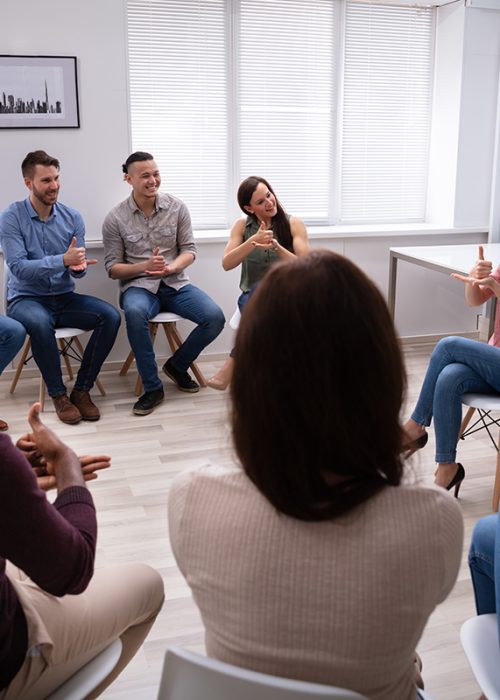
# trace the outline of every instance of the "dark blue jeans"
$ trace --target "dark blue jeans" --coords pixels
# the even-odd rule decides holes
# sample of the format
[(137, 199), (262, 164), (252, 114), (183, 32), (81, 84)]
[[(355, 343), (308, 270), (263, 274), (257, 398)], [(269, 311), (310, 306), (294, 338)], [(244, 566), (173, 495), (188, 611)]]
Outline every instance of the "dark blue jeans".
[(62, 379), (60, 355), (54, 331), (55, 327), (71, 327), (93, 332), (86, 346), (80, 368), (75, 381), (75, 389), (90, 391), (100, 370), (114, 343), (121, 321), (119, 312), (115, 307), (104, 301), (88, 295), (82, 295), (71, 292), (66, 294), (49, 297), (19, 297), (8, 303), (7, 311), (8, 316), (22, 323), (30, 337), (33, 356), (39, 368), (51, 397), (62, 395), (67, 391)]
[[(469, 563), (474, 591), (477, 613), (480, 614), (497, 613), (500, 622), (500, 517), (495, 513), (482, 518), (476, 524), (472, 535), (469, 553)], [(499, 621), (499, 645), (500, 643), (500, 623)]]
[(120, 302), (125, 314), (128, 339), (136, 360), (137, 368), (142, 380), (145, 392), (156, 390), (163, 386), (159, 376), (148, 324), (149, 319), (162, 311), (175, 313), (197, 324), (193, 330), (172, 357), (173, 366), (180, 372), (185, 372), (206, 346), (218, 336), (224, 327), (225, 320), (222, 310), (206, 293), (193, 285), (188, 284), (177, 290), (162, 283), (156, 294), (139, 287), (129, 287), (121, 296)]
[(5, 316), (0, 316), (0, 375), (9, 362), (13, 359), (24, 343), (26, 332), (24, 326), (12, 319)]

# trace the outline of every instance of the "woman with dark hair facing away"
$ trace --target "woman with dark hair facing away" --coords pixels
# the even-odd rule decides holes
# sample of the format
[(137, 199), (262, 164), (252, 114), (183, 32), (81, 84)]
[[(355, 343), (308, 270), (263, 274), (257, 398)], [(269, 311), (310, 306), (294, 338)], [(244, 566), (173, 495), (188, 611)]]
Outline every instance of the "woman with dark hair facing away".
[(235, 367), (231, 386), (233, 443), (242, 467), (198, 467), (178, 475), (171, 488), (169, 499), (169, 530), (174, 554), (199, 606), (205, 627), (207, 654), (227, 662), (270, 674), (351, 688), (374, 700), (414, 700), (418, 696), (413, 654), (430, 613), (449, 594), (457, 575), (462, 550), (463, 522), (458, 503), (443, 490), (434, 486), (403, 485), (402, 432), (399, 419), (406, 383), (401, 351), (385, 301), (374, 283), (349, 260), (330, 251), (315, 251), (306, 256), (275, 265), (259, 285), (243, 314), (236, 340)]
[[(241, 313), (253, 290), (273, 263), (305, 254), (309, 249), (306, 227), (300, 219), (286, 214), (271, 186), (263, 177), (251, 176), (241, 182), (237, 194), (238, 204), (246, 216), (237, 220), (232, 227), (229, 240), (224, 251), (222, 262), (224, 270), (230, 270), (241, 264), (240, 295), (237, 303)], [(224, 365), (207, 383), (212, 389), (225, 390), (231, 381), (234, 362), (234, 350)]]
[[(426, 430), (433, 419), (436, 441), (435, 458), (437, 464), (435, 483), (449, 490), (453, 489), (456, 498), (465, 475), (464, 466), (456, 461), (457, 446), (462, 418), (462, 395), (469, 392), (496, 395), (500, 394), (500, 314), (498, 305), (494, 331), (488, 344), (459, 336), (445, 337), (437, 343), (432, 353), (416, 406), (404, 426), (406, 437), (405, 453), (410, 454), (426, 445), (428, 437)], [(453, 273), (453, 277), (465, 283), (465, 296), (468, 306), (479, 306), (493, 296), (500, 297), (500, 265), (493, 271), (492, 262), (484, 259), (484, 248), (479, 245), (479, 255), (468, 276)]]

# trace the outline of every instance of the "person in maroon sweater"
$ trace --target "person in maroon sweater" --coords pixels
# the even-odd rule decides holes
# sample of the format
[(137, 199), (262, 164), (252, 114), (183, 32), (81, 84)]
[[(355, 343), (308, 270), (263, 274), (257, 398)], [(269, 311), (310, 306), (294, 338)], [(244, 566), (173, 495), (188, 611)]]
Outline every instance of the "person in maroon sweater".
[[(97, 477), (96, 471), (110, 466), (110, 458), (104, 455), (79, 457), (40, 421), (39, 404), (35, 404), (27, 415), (32, 430), (14, 446), (7, 435), (0, 436), (0, 699), (40, 700), (48, 695), (116, 638), (122, 638), (123, 651), (116, 668), (94, 693), (95, 698), (113, 680), (133, 656), (146, 636), (163, 602), (163, 581), (157, 572), (139, 563), (94, 572), (97, 525), (94, 503), (84, 483)], [(56, 487), (59, 494), (52, 505), (47, 499), (44, 491)]]

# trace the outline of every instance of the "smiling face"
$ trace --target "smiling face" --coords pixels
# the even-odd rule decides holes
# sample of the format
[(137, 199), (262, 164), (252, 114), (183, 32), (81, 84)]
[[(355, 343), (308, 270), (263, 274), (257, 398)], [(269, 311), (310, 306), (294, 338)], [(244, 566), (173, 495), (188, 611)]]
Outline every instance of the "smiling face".
[(161, 176), (157, 165), (154, 160), (135, 161), (128, 167), (128, 171), (124, 179), (132, 186), (134, 197), (137, 202), (154, 199), (158, 192), (161, 182)]
[(59, 174), (59, 170), (54, 166), (47, 166), (36, 164), (32, 177), (25, 177), (24, 181), (30, 192), (30, 199), (32, 204), (37, 211), (39, 207), (51, 207), (57, 200), (60, 187)]
[(250, 200), (249, 204), (244, 207), (247, 212), (255, 215), (258, 220), (270, 226), (271, 220), (277, 213), (277, 204), (275, 196), (264, 183), (260, 182), (254, 191)]

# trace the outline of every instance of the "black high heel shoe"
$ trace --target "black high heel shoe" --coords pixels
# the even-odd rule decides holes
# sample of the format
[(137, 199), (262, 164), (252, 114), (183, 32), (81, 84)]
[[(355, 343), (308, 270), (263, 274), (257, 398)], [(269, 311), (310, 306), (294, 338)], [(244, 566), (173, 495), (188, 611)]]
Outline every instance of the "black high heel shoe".
[(404, 451), (404, 459), (407, 459), (411, 456), (418, 450), (423, 448), (427, 444), (428, 440), (428, 433), (426, 432), (419, 437), (406, 445), (405, 444)]
[(458, 498), (459, 489), (465, 477), (465, 471), (463, 466), (461, 463), (457, 463), (457, 469), (455, 474), (453, 478), (450, 482), (445, 488), (449, 491), (454, 487), (455, 488), (454, 493), (454, 497)]

